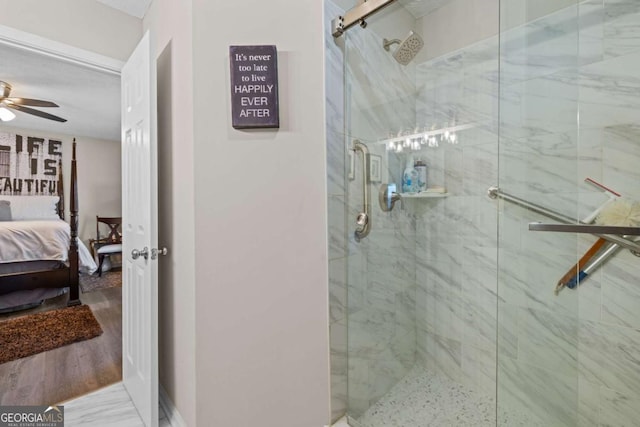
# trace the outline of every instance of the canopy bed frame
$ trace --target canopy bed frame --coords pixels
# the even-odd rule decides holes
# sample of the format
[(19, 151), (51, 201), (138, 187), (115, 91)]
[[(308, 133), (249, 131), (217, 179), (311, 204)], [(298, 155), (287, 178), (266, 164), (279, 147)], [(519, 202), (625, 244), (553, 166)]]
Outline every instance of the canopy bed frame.
[[(72, 152), (70, 187), (70, 243), (68, 251), (68, 263), (60, 263), (56, 268), (47, 270), (38, 270), (16, 273), (8, 273), (0, 275), (0, 295), (6, 294), (17, 291), (45, 288), (60, 288), (69, 287), (69, 295), (68, 306), (74, 306), (82, 304), (79, 297), (79, 274), (78, 233), (78, 195), (76, 149), (76, 142), (74, 137)], [(62, 168), (62, 161), (60, 160), (59, 165), (57, 193), (59, 200), (56, 211), (61, 220), (65, 220), (64, 207), (64, 190)]]

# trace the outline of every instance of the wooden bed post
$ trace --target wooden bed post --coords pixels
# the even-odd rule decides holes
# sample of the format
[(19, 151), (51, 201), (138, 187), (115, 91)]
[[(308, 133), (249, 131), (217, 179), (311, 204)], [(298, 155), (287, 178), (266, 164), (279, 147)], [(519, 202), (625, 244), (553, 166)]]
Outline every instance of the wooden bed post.
[[(80, 305), (79, 290), (78, 209), (78, 194), (76, 148), (76, 142), (73, 138), (70, 185), (70, 242), (68, 252), (68, 266), (62, 265), (53, 268), (28, 270), (21, 272), (0, 274), (0, 295), (18, 291), (42, 288), (60, 288), (69, 287), (69, 295), (68, 306)], [(64, 188), (62, 176), (62, 164), (60, 160), (59, 165), (58, 192), (60, 199), (58, 205), (58, 215), (64, 221)]]
[(63, 166), (62, 159), (60, 159), (58, 165), (58, 177), (57, 194), (59, 197), (59, 201), (57, 207), (58, 216), (63, 220), (65, 219), (65, 208), (64, 189), (63, 170)]
[(79, 292), (79, 262), (78, 245), (77, 241), (78, 237), (78, 194), (77, 175), (76, 152), (76, 141), (74, 137), (72, 148), (71, 174), (70, 203), (70, 233), (69, 262), (70, 271), (69, 272), (69, 284), (70, 290), (68, 306), (80, 305)]

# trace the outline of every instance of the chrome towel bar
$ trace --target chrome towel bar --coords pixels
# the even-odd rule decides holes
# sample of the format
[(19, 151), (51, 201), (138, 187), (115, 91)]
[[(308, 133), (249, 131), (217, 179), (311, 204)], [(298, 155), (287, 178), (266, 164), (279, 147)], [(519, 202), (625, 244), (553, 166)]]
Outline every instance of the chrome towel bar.
[(558, 224), (536, 223), (529, 223), (529, 230), (534, 231), (566, 232), (577, 233), (602, 234), (627, 235), (632, 235), (636, 236), (640, 235), (640, 227), (607, 226), (584, 224)]
[[(566, 225), (578, 225), (575, 219), (541, 206), (501, 191), (498, 187), (490, 187), (488, 190), (488, 196), (493, 199), (499, 198), (510, 202), (532, 211), (548, 217)], [(589, 231), (579, 231), (582, 232), (587, 232), (601, 238), (637, 253), (640, 252), (640, 245), (633, 241), (629, 240), (618, 234), (633, 234), (631, 233), (624, 233), (625, 230), (621, 233), (616, 232), (612, 234), (602, 234), (599, 230), (594, 228)], [(619, 229), (623, 228), (626, 229), (629, 227), (607, 227), (610, 229), (614, 228)], [(565, 232), (569, 230), (544, 230), (547, 231), (561, 231)], [(592, 226), (596, 228), (601, 226)], [(584, 226), (587, 224), (581, 224)]]

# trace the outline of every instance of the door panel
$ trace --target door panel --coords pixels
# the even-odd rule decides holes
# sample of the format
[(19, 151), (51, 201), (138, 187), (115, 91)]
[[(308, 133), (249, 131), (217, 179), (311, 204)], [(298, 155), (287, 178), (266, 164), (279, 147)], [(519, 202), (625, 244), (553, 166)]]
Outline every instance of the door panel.
[(122, 129), (123, 235), (123, 383), (146, 426), (158, 426), (158, 377), (157, 302), (158, 296), (157, 263), (151, 258), (151, 250), (157, 246), (157, 183), (155, 115), (155, 69), (151, 54), (149, 33), (146, 33), (122, 71)]

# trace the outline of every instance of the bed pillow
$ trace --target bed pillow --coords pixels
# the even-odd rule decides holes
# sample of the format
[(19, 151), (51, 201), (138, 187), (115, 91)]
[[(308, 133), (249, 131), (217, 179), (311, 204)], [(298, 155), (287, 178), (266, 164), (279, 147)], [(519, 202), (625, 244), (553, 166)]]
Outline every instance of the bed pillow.
[(11, 221), (12, 219), (11, 208), (11, 204), (9, 201), (5, 200), (0, 200), (0, 221)]
[(10, 202), (11, 214), (12, 220), (29, 220), (52, 219), (59, 219), (56, 208), (59, 200), (59, 196), (0, 196), (0, 201), (4, 200)]

